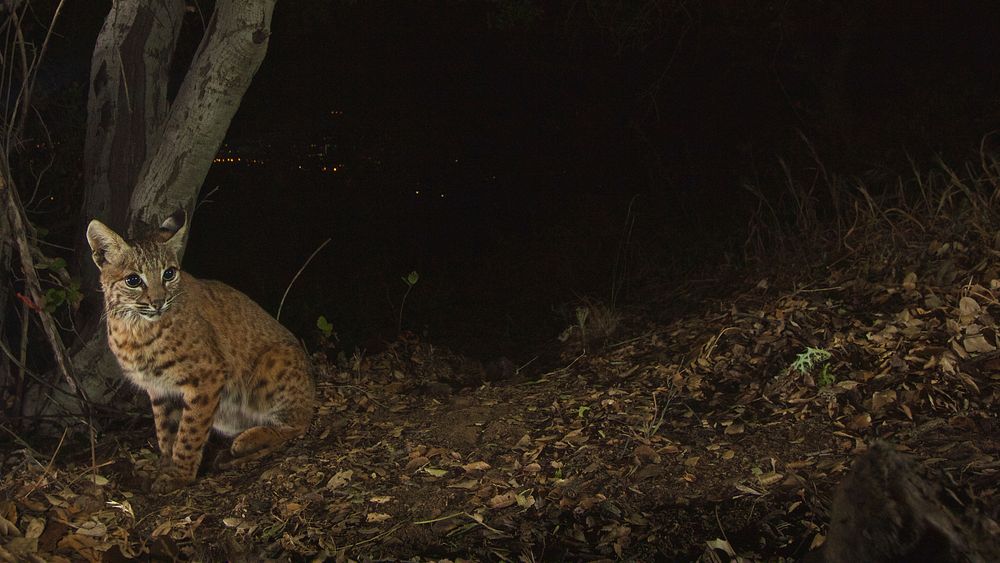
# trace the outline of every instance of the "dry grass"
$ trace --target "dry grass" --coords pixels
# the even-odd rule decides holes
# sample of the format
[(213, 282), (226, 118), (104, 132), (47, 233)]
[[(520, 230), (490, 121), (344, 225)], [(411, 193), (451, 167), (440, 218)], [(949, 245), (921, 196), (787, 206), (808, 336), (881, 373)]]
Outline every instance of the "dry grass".
[(777, 196), (767, 197), (759, 187), (750, 185), (745, 187), (758, 198), (758, 206), (749, 221), (743, 246), (744, 257), (748, 263), (759, 264), (795, 262), (831, 268), (840, 263), (862, 261), (853, 265), (878, 270), (897, 267), (917, 250), (935, 252), (948, 243), (997, 249), (1000, 229), (1000, 159), (987, 149), (985, 137), (977, 157), (959, 166), (953, 166), (939, 159), (925, 170), (911, 160), (907, 176), (876, 174), (864, 179), (831, 174), (810, 146), (813, 165), (805, 170), (795, 170), (784, 161), (779, 161), (784, 190)]

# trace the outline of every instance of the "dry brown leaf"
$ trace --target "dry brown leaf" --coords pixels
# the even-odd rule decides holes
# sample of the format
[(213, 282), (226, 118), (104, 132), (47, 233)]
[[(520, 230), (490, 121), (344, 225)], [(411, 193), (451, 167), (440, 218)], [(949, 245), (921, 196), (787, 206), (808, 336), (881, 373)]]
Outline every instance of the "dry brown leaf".
[(391, 515), (383, 513), (368, 513), (366, 516), (366, 522), (371, 523), (377, 523), (385, 521), (391, 519)]
[(872, 418), (870, 413), (862, 413), (855, 416), (846, 423), (847, 428), (857, 431), (863, 430), (868, 428), (871, 426)]
[(18, 537), (14, 537), (7, 542), (4, 547), (13, 557), (13, 561), (38, 561), (36, 554), (38, 550), (38, 542), (37, 538)]
[(404, 468), (404, 471), (409, 472), (413, 472), (418, 470), (429, 463), (429, 459), (424, 456), (418, 456), (413, 458), (408, 462)]
[(27, 517), (28, 523), (24, 535), (28, 538), (39, 538), (45, 529), (45, 521), (43, 518)]
[(981, 312), (981, 308), (976, 300), (968, 296), (963, 296), (959, 302), (959, 309), (960, 317), (964, 322), (973, 320), (979, 316)]
[(744, 433), (745, 428), (742, 423), (733, 423), (726, 427), (724, 431), (724, 435), (735, 435)]
[(329, 490), (334, 490), (348, 483), (353, 476), (353, 470), (344, 470), (336, 473), (327, 483), (325, 487)]
[(896, 401), (897, 397), (897, 393), (894, 389), (887, 390), (873, 393), (871, 404), (871, 412), (878, 413), (886, 406)]
[(971, 334), (964, 337), (962, 344), (963, 348), (970, 354), (975, 354), (991, 352), (996, 350), (996, 346), (989, 342), (983, 334), (979, 333), (980, 334)]
[(90, 520), (82, 523), (77, 529), (76, 533), (87, 536), (101, 538), (107, 535), (107, 528), (105, 524), (97, 521)]
[(100, 553), (95, 549), (98, 545), (97, 539), (91, 537), (74, 533), (66, 536), (58, 542), (58, 547), (63, 550), (70, 550), (89, 562), (96, 563), (100, 561)]
[(485, 471), (491, 468), (491, 467), (487, 462), (483, 461), (475, 461), (461, 466), (463, 470), (467, 472), (480, 471)]
[(11, 522), (2, 516), (0, 516), (0, 536), (5, 537), (12, 537), (10, 536), (18, 537), (22, 535), (19, 529)]
[(475, 489), (479, 485), (479, 481), (475, 479), (467, 479), (450, 484), (446, 487), (451, 488), (467, 490)]
[(492, 509), (502, 509), (511, 506), (517, 502), (517, 495), (512, 491), (508, 491), (508, 492), (496, 495), (487, 502), (487, 506)]
[(649, 445), (641, 444), (635, 448), (633, 454), (638, 462), (643, 463), (661, 463), (661, 456), (652, 448)]
[(766, 487), (781, 481), (784, 477), (781, 473), (775, 472), (768, 472), (757, 476), (757, 480), (761, 485)]

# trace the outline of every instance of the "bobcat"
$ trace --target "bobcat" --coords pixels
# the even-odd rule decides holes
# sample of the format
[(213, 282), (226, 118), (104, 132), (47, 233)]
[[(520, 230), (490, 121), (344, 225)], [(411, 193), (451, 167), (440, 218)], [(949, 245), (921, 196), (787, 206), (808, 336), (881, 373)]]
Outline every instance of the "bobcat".
[(179, 213), (167, 219), (153, 238), (128, 242), (98, 220), (89, 222), (87, 237), (100, 273), (109, 344), (126, 377), (149, 394), (160, 453), (160, 469), (151, 486), (154, 492), (168, 492), (194, 481), (201, 459), (210, 428), (234, 438), (226, 467), (263, 457), (294, 437), (304, 434), (312, 416), (314, 391), (308, 358), (292, 334), (244, 294), (220, 282), (200, 280), (180, 270), (177, 258), (186, 228), (186, 214)]

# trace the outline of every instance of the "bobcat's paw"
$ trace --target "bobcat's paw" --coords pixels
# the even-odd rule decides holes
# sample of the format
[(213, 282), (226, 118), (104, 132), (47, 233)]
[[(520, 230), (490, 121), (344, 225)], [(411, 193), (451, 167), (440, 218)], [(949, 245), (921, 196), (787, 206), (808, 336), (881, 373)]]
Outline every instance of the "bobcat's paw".
[(161, 453), (157, 461), (156, 468), (158, 472), (162, 472), (166, 470), (172, 466), (172, 452), (167, 452), (165, 453)]
[(194, 481), (194, 477), (183, 474), (175, 467), (171, 465), (161, 470), (154, 480), (151, 487), (151, 492), (160, 494), (171, 492), (187, 485)]

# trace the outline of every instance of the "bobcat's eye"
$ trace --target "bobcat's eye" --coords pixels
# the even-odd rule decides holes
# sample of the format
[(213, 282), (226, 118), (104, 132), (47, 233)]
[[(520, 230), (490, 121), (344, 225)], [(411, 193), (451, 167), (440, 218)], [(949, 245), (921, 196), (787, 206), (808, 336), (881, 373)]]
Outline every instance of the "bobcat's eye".
[(163, 271), (162, 276), (163, 280), (169, 282), (176, 278), (177, 271), (174, 267), (170, 267)]
[(139, 287), (142, 283), (142, 279), (138, 274), (132, 273), (125, 277), (125, 282), (128, 287), (135, 288)]

